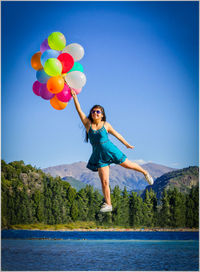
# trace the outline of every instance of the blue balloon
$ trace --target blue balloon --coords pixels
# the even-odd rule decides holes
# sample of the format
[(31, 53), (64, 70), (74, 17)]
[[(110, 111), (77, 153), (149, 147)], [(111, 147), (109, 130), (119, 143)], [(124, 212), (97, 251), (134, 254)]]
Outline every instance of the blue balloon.
[(44, 67), (44, 65), (47, 59), (52, 58), (57, 58), (60, 54), (61, 53), (55, 50), (50, 49), (45, 51), (44, 52), (41, 56), (41, 59), (40, 60), (43, 67)]
[(43, 70), (45, 69), (40, 69), (42, 70), (38, 70), (36, 73), (36, 76), (37, 80), (41, 83), (46, 83), (47, 82), (50, 77), (51, 79), (51, 76), (47, 75), (45, 71)]

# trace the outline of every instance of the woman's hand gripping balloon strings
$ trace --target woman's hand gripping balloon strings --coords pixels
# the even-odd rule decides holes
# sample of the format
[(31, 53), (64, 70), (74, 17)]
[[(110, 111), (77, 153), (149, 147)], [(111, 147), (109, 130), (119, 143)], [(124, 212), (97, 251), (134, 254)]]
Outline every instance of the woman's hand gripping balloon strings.
[(70, 90), (71, 90), (71, 94), (73, 98), (76, 96), (76, 92), (69, 86)]

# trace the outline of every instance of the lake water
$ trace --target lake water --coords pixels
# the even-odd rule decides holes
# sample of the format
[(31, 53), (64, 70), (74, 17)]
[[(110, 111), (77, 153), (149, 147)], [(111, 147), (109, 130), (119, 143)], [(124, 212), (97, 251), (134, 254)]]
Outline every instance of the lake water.
[[(2, 271), (199, 271), (199, 236), (198, 232), (112, 232), (107, 231), (97, 232), (88, 232), (66, 231), (62, 232), (54, 231), (25, 231), (21, 230), (15, 231), (10, 230), (8, 231), (2, 231), (2, 239), (1, 243), (2, 249)], [(49, 239), (47, 240), (39, 240), (41, 239)]]

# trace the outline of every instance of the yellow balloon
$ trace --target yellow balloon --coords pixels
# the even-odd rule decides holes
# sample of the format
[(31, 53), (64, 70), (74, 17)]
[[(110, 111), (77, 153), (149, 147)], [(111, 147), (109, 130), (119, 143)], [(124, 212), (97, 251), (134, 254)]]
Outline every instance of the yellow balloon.
[(56, 76), (61, 75), (62, 69), (62, 65), (60, 61), (58, 59), (54, 58), (50, 58), (47, 60), (46, 61), (44, 65), (44, 71), (50, 76), (54, 76), (52, 77)]
[(53, 32), (53, 33), (49, 35), (48, 39), (48, 43), (51, 49), (58, 50), (58, 51), (62, 51), (64, 48), (66, 44), (66, 40), (64, 35), (62, 33), (58, 32)]

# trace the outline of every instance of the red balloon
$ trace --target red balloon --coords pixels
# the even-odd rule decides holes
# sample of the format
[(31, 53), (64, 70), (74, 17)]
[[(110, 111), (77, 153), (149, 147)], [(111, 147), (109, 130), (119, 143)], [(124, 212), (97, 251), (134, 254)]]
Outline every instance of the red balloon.
[(62, 66), (62, 73), (66, 73), (71, 70), (74, 64), (74, 60), (73, 58), (70, 54), (66, 53), (63, 53), (59, 55), (57, 59), (61, 62)]

